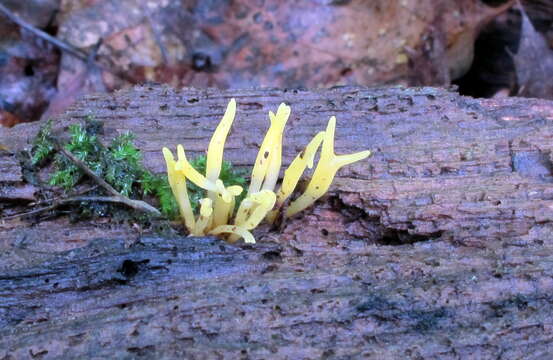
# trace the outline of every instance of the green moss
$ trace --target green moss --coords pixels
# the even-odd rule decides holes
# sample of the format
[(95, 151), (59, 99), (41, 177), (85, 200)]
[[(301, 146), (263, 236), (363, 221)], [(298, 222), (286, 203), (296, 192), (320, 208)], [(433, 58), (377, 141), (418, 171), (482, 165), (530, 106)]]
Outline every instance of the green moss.
[(170, 219), (174, 219), (178, 217), (179, 214), (178, 209), (178, 205), (173, 195), (166, 175), (161, 175), (153, 174), (147, 171), (141, 176), (140, 182), (144, 195), (153, 195), (158, 199), (161, 212)]
[(33, 149), (31, 159), (31, 165), (37, 165), (45, 161), (52, 153), (54, 149), (54, 145), (51, 140), (52, 120), (48, 120), (45, 125), (42, 126), (38, 133), (33, 142)]

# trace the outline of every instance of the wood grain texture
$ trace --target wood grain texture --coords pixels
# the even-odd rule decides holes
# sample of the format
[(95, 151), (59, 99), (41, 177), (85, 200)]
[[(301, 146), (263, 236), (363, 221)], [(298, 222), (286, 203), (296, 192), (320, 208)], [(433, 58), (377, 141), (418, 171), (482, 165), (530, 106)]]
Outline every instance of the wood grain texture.
[(34, 196), (36, 189), (32, 184), (26, 184), (23, 178), (23, 171), (19, 161), (14, 154), (9, 152), (0, 150), (0, 201), (30, 201), (35, 199)]
[(283, 246), (267, 243), (242, 248), (224, 244), (216, 239), (186, 238), (144, 238), (129, 248), (112, 239), (96, 240), (90, 246), (65, 253), (43, 264), (0, 276), (0, 355), (4, 358), (26, 358), (40, 354), (45, 358), (170, 358), (175, 357), (198, 358), (342, 358), (347, 357), (465, 359), (518, 358), (539, 359), (551, 356), (553, 304), (552, 242), (530, 246), (500, 246), (492, 250), (458, 247), (446, 242), (432, 241), (400, 246), (371, 246), (361, 241), (344, 242), (338, 247), (297, 249), (287, 244)]

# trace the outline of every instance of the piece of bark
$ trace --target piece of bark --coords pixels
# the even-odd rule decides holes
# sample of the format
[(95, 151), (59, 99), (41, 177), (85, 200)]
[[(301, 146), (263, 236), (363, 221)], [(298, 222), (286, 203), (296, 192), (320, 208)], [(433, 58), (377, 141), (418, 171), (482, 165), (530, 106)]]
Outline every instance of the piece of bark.
[(21, 167), (18, 161), (14, 155), (5, 151), (0, 151), (0, 183), (15, 183), (20, 182), (23, 180)]
[(15, 201), (22, 200), (31, 201), (35, 199), (34, 195), (37, 189), (32, 185), (24, 183), (22, 172), (22, 169), (18, 160), (13, 154), (0, 150), (0, 200), (5, 201)]
[[(228, 141), (226, 158), (240, 165), (251, 165), (268, 124), (267, 112), (284, 100), (293, 107), (283, 145), (286, 164), (333, 115), (337, 115), (336, 153), (347, 153), (370, 148), (375, 155), (342, 171), (330, 195), (302, 215), (287, 222), (282, 232), (265, 232), (254, 246), (236, 247), (211, 238), (144, 238), (130, 247), (106, 234), (105, 240), (87, 241), (89, 246), (49, 257), (45, 264), (22, 263), (0, 276), (0, 358), (39, 356), (45, 358), (67, 357), (306, 358), (550, 358), (553, 339), (553, 272), (551, 148), (553, 144), (553, 102), (518, 98), (477, 100), (434, 88), (406, 89), (341, 88), (313, 91), (253, 90), (227, 91), (143, 87), (108, 95), (89, 96), (56, 121), (58, 130), (91, 114), (105, 123), (105, 140), (125, 131), (133, 131), (151, 170), (164, 171), (160, 148), (182, 143), (191, 155), (202, 153), (231, 96), (238, 99), (237, 117)], [(38, 124), (23, 124), (0, 134), (0, 142), (12, 149), (22, 149), (37, 130)], [(33, 245), (33, 234), (24, 239)]]

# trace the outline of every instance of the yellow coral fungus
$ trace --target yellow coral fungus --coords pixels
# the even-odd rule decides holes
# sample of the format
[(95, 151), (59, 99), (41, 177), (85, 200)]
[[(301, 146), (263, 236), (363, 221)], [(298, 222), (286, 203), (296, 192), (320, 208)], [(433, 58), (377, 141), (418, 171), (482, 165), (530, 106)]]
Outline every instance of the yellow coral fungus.
[[(166, 160), (169, 183), (179, 205), (180, 214), (189, 232), (194, 235), (226, 235), (226, 240), (233, 242), (242, 237), (246, 243), (256, 243), (250, 231), (254, 229), (266, 218), (270, 223), (277, 217), (284, 203), (293, 192), (306, 167), (312, 168), (316, 154), (322, 142), (320, 159), (305, 192), (290, 204), (284, 215), (289, 217), (311, 205), (327, 191), (338, 170), (345, 165), (364, 159), (370, 155), (370, 150), (348, 155), (335, 155), (334, 148), (335, 117), (331, 117), (325, 131), (318, 133), (292, 162), (286, 171), (279, 191), (275, 193), (275, 189), (279, 176), (282, 159), (282, 140), (285, 125), (290, 115), (290, 107), (282, 103), (276, 113), (269, 112), (270, 126), (260, 147), (252, 172), (247, 195), (240, 205), (233, 220), (235, 199), (244, 190), (239, 186), (225, 186), (220, 177), (225, 142), (233, 122), (236, 111), (236, 102), (233, 98), (229, 103), (222, 119), (215, 131), (208, 147), (206, 174), (202, 175), (188, 162), (182, 145), (177, 145), (177, 162), (169, 149), (163, 147), (163, 154)], [(186, 189), (186, 179), (208, 192), (206, 198), (200, 200), (200, 212), (197, 221), (194, 217)]]

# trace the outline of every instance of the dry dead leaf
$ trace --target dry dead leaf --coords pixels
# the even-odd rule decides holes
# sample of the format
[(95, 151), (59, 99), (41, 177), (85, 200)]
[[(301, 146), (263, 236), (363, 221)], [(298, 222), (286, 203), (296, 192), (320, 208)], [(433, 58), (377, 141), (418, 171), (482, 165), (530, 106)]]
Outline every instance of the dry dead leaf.
[(23, 122), (23, 121), (16, 116), (10, 112), (2, 109), (0, 109), (0, 125), (4, 127), (12, 127), (17, 124)]
[(520, 8), (522, 19), (521, 37), (517, 54), (513, 56), (519, 88), (518, 96), (553, 99), (553, 84), (550, 80), (553, 76), (553, 52), (544, 36), (536, 30), (522, 7)]

